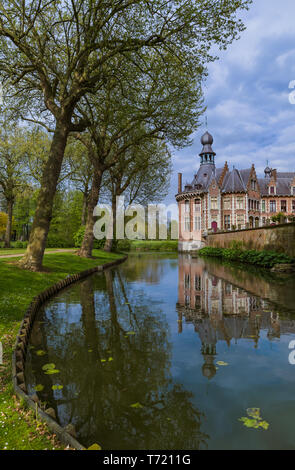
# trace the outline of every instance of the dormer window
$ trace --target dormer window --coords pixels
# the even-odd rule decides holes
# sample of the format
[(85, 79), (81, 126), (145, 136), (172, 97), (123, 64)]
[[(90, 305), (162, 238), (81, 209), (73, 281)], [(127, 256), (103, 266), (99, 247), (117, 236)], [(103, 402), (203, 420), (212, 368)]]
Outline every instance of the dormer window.
[(295, 186), (294, 186), (290, 189), (292, 189), (291, 193), (294, 197), (295, 195)]
[(275, 186), (270, 186), (269, 189), (269, 194), (274, 195), (275, 193)]

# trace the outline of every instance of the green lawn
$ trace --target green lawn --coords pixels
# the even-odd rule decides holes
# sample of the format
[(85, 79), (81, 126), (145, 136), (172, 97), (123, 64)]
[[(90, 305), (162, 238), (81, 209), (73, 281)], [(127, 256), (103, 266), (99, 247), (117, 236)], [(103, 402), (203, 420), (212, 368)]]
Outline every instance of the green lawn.
[(4, 355), (3, 360), (4, 364), (0, 368), (0, 450), (7, 449), (51, 449), (63, 448), (51, 435), (45, 426), (34, 419), (33, 413), (20, 406), (14, 398), (11, 380), (11, 357), (14, 344), (20, 324), (25, 312), (33, 297), (45, 289), (67, 276), (113, 260), (120, 258), (121, 254), (106, 253), (99, 250), (94, 250), (95, 259), (82, 259), (73, 254), (67, 253), (51, 254), (44, 257), (44, 265), (50, 272), (36, 273), (21, 270), (16, 266), (17, 258), (0, 260), (0, 341), (2, 342)]

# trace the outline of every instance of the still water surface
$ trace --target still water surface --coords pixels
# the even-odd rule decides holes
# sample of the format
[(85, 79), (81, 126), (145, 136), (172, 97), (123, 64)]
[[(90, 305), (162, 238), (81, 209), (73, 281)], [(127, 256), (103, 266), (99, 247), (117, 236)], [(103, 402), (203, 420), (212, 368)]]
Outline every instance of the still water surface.
[[(97, 274), (65, 290), (48, 302), (39, 313), (32, 332), (26, 368), (26, 378), (29, 392), (33, 394), (37, 386), (39, 398), (55, 409), (58, 421), (63, 426), (74, 424), (78, 440), (87, 447), (97, 442), (104, 449), (295, 449), (295, 367), (289, 364), (289, 342), (295, 338), (295, 277), (276, 278), (246, 267), (242, 269), (224, 265), (217, 261), (192, 259), (188, 256), (131, 255), (126, 263), (103, 274)], [(258, 429), (246, 427), (240, 419), (244, 417), (253, 425), (257, 412), (252, 408), (259, 408)], [(56, 373), (46, 374), (42, 368), (45, 364), (54, 364)]]

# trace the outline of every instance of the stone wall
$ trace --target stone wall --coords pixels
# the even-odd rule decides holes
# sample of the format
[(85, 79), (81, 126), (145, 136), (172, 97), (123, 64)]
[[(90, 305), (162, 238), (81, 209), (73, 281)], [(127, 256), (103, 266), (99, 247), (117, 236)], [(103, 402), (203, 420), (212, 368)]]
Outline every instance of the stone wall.
[(291, 223), (289, 224), (285, 224), (245, 230), (225, 232), (210, 234), (206, 237), (207, 246), (226, 248), (230, 248), (238, 245), (243, 249), (269, 250), (281, 253), (285, 253), (292, 257), (295, 257), (295, 223)]

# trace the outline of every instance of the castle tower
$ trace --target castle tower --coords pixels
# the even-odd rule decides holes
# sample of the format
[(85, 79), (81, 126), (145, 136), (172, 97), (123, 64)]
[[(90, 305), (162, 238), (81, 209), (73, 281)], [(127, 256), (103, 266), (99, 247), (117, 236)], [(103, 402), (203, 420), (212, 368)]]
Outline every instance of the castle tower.
[(203, 148), (200, 154), (201, 161), (200, 164), (203, 165), (207, 164), (216, 166), (215, 165), (215, 159), (216, 153), (212, 150), (213, 138), (212, 136), (207, 130), (206, 133), (202, 136), (201, 141)]

